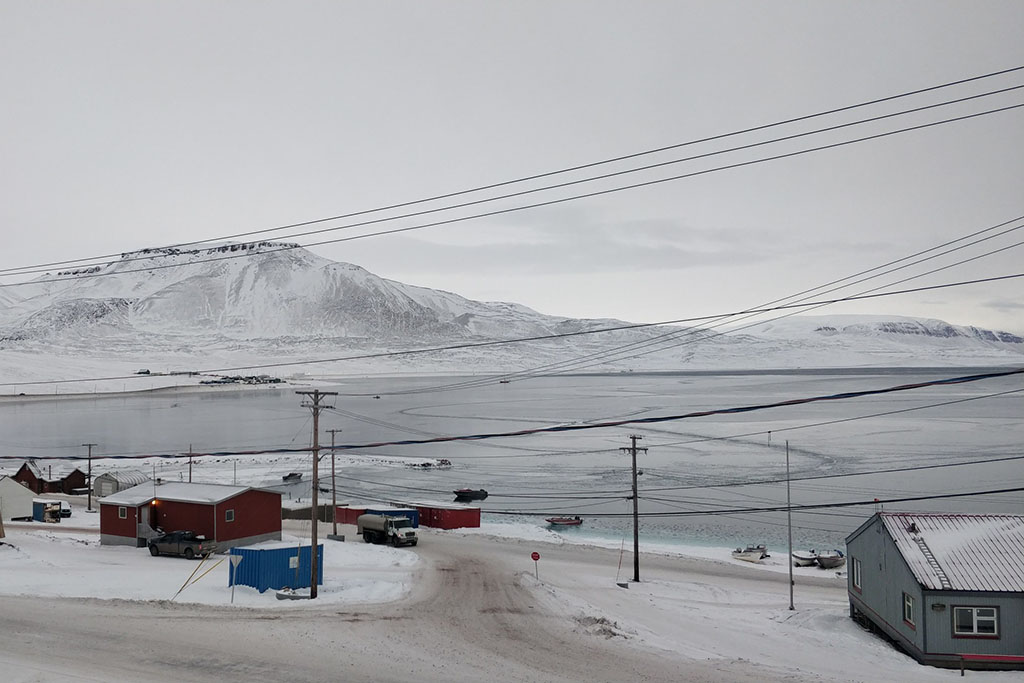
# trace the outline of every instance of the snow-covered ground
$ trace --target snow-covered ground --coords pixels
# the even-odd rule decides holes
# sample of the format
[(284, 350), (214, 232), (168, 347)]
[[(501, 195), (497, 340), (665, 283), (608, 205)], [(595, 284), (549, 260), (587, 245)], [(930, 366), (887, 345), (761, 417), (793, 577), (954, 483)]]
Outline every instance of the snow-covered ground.
[[(837, 681), (954, 681), (960, 673), (921, 666), (848, 619), (845, 581), (828, 572), (806, 568), (796, 571), (795, 610), (789, 610), (785, 563), (780, 556), (762, 567), (731, 561), (727, 550), (692, 549), (697, 557), (643, 553), (640, 583), (631, 582), (632, 554), (571, 543), (564, 536), (523, 526), (503, 524), (450, 532), (426, 530), (417, 549), (397, 550), (350, 542), (325, 544), (325, 583), (316, 602), (277, 601), (273, 595), (238, 586), (231, 606), (226, 561), (168, 603), (199, 563), (150, 555), (143, 549), (98, 546), (96, 531), (73, 531), (70, 522), (66, 528), (39, 524), (10, 524), (0, 552), (1, 595), (33, 597), (34, 603), (50, 609), (48, 598), (93, 597), (104, 601), (63, 608), (96, 620), (96, 628), (135, 642), (138, 618), (175, 615), (162, 625), (161, 643), (165, 648), (192, 647), (207, 623), (221, 622), (225, 609), (236, 613), (247, 625), (234, 635), (219, 634), (215, 655), (227, 661), (267, 633), (289, 646), (260, 653), (272, 663), (283, 663), (289, 650), (314, 633), (325, 646), (341, 615), (355, 626), (341, 639), (345, 653), (371, 653), (384, 638), (395, 657), (350, 659), (347, 680), (365, 680), (621, 680), (630, 671), (648, 681), (690, 680)], [(58, 669), (24, 667), (42, 662), (0, 644), (0, 664), (22, 664), (13, 680), (64, 680)], [(168, 680), (173, 676), (190, 677), (191, 668), (177, 674), (151, 665), (138, 680)], [(999, 682), (1024, 680), (1022, 672), (969, 673)], [(253, 608), (283, 615), (284, 623), (252, 618)], [(335, 666), (327, 648), (313, 658), (315, 667)], [(119, 670), (121, 653), (93, 675)], [(8, 603), (25, 620), (22, 598), (7, 597)], [(324, 676), (307, 673), (292, 675), (298, 681)], [(541, 644), (558, 638), (550, 655)], [(121, 613), (128, 618), (123, 627), (111, 616)], [(586, 661), (605, 673), (585, 672)], [(188, 612), (166, 612), (175, 603)], [(534, 550), (541, 554), (536, 565), (529, 556)], [(288, 521), (295, 532), (302, 524)]]
[[(188, 602), (210, 605), (229, 605), (233, 599), (229, 585), (230, 565), (226, 555), (217, 555), (200, 562), (170, 557), (151, 557), (145, 548), (100, 545), (98, 530), (86, 531), (78, 522), (95, 520), (98, 516), (82, 513), (62, 525), (6, 522), (7, 537), (0, 548), (0, 571), (4, 577), (0, 594), (11, 595)], [(324, 584), (319, 589), (319, 604), (356, 604), (394, 601), (408, 593), (417, 556), (409, 551), (381, 546), (325, 540), (324, 545)], [(247, 586), (235, 586), (234, 604), (241, 607), (281, 608), (286, 602), (277, 600), (274, 591), (259, 592)], [(299, 545), (310, 541), (284, 532), (281, 543)]]

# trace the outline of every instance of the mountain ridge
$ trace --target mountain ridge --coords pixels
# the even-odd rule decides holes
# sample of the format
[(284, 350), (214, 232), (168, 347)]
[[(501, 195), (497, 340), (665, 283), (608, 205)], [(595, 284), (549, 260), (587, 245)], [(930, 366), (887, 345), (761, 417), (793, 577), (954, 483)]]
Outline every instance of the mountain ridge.
[[(90, 348), (136, 355), (147, 353), (200, 354), (214, 348), (228, 352), (273, 353), (291, 357), (340, 350), (376, 350), (563, 335), (629, 325), (615, 319), (579, 319), (547, 315), (513, 302), (478, 302), (459, 295), (382, 278), (354, 264), (328, 260), (294, 244), (269, 241), (243, 244), (223, 243), (192, 249), (172, 247), (126, 252), (110, 263), (50, 273), (12, 290), (0, 291), (0, 349), (88, 353)], [(905, 316), (833, 316), (794, 316), (744, 326), (727, 332), (666, 327), (643, 327), (536, 343), (525, 348), (457, 353), (430, 362), (446, 367), (506, 367), (526, 361), (554, 362), (586, 354), (608, 354), (616, 345), (637, 344), (637, 353), (620, 352), (594, 361), (608, 370), (814, 365), (845, 364), (965, 364), (1014, 363), (1024, 360), (1024, 338), (1011, 333)], [(246, 258), (223, 258), (242, 252)], [(657, 346), (657, 353), (641, 353)]]

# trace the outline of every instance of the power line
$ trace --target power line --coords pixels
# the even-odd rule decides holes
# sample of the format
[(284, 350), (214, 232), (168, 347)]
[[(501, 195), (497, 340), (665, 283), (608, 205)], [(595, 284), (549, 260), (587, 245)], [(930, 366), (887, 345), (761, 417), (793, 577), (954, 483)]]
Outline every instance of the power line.
[[(361, 444), (343, 444), (330, 448), (320, 447), (320, 450), (350, 450), (459, 441), (475, 441), (537, 434), (581, 431), (630, 425), (663, 423), (716, 415), (738, 414), (782, 407), (829, 401), (838, 401), (907, 391), (930, 387), (963, 384), (1024, 374), (1024, 368), (1014, 368), (1006, 370), (937, 379), (876, 389), (870, 389), (801, 398), (744, 406), (714, 409), (664, 416), (639, 417), (610, 421), (593, 422), (586, 424), (567, 424), (503, 432), (483, 433)], [(308, 448), (278, 448), (240, 451), (225, 451), (201, 453), (193, 453), (192, 457), (204, 457), (305, 452)], [(182, 454), (153, 454), (145, 457), (159, 457), (164, 458), (181, 457)], [(0, 456), (0, 459), (24, 459), (24, 456)], [(76, 459), (68, 455), (48, 459)]]
[[(725, 515), (771, 512), (785, 512), (790, 509), (794, 512), (884, 504), (983, 496), (1024, 491), (1024, 487), (1006, 488), (967, 492), (923, 495), (881, 499), (877, 498), (867, 500), (786, 506), (753, 507), (712, 510), (665, 512), (653, 512), (639, 513), (642, 518), (666, 518)], [(532, 512), (487, 510), (487, 514), (504, 515), (543, 516), (550, 512)], [(588, 513), (590, 517), (615, 518), (632, 517), (631, 513)]]
[[(582, 199), (592, 198), (699, 176), (721, 171), (741, 168), (877, 139), (1022, 108), (1024, 103), (1021, 103), (917, 125), (838, 142), (741, 162), (655, 179), (554, 199), (422, 224), (302, 244), (282, 245), (256, 253), (267, 254), (339, 243), (362, 239), (403, 233), (538, 208), (552, 206)], [(187, 264), (173, 263), (161, 265), (152, 265), (142, 268), (120, 270), (116, 273), (92, 272), (82, 273), (66, 277), (48, 278), (47, 283), (87, 279), (181, 267)], [(188, 264), (216, 262), (251, 257), (246, 249), (242, 253), (193, 261)], [(33, 281), (0, 284), (0, 289), (38, 283)], [(356, 226), (344, 226), (344, 228), (333, 228), (328, 231), (344, 229)], [(25, 275), (31, 271), (24, 271), (16, 274)]]
[[(674, 324), (716, 319), (726, 316), (738, 316), (746, 313), (767, 312), (863, 300), (963, 286), (1024, 278), (1024, 272), (886, 292), (845, 297), (809, 303), (775, 306), (762, 309), (749, 309), (733, 313), (691, 317), (648, 323), (640, 323), (564, 333), (479, 342), (472, 342), (427, 348), (362, 354), (338, 357), (214, 368), (198, 370), (195, 374), (212, 374), (247, 370), (309, 365), (356, 360), (417, 355), (447, 351), (496, 346), (537, 341), (560, 339), (616, 331), (647, 328)], [(151, 379), (152, 376), (123, 375), (115, 376), (57, 380), (46, 380), (15, 382), (0, 382), (0, 386), (16, 386), (49, 385), (116, 380), (128, 380)]]
[[(451, 198), (610, 164), (681, 148), (742, 135), (831, 115), (995, 77), (1024, 70), (1024, 65), (1009, 68), (866, 101), (738, 130), (601, 160), (471, 188), (339, 215), (283, 225), (271, 228), (231, 234), (219, 237), (176, 244), (171, 247), (183, 247), (270, 233), (412, 206)], [(73, 264), (117, 257), (117, 253), (77, 259), (44, 263), (18, 268), (0, 269), (0, 274), (13, 271)]]

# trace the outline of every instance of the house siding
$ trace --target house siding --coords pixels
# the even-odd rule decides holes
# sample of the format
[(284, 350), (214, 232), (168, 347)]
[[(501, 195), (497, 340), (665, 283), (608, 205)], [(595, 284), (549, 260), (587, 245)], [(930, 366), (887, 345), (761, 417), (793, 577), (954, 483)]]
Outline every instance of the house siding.
[(109, 544), (101, 538), (105, 536), (110, 539), (125, 538), (128, 544), (134, 545), (137, 533), (138, 513), (137, 508), (132, 506), (126, 506), (127, 519), (121, 519), (118, 514), (119, 506), (115, 504), (100, 504), (101, 543)]
[(165, 532), (180, 531), (192, 531), (199, 535), (203, 535), (210, 539), (215, 539), (216, 529), (214, 517), (214, 506), (210, 504), (162, 501), (157, 497), (156, 504), (151, 506), (151, 524), (160, 528)]
[[(256, 490), (249, 490), (240, 495), (222, 502), (216, 505), (217, 530), (217, 542), (222, 543), (250, 538), (256, 536), (276, 535), (279, 540), (282, 527), (280, 494)], [(231, 522), (225, 522), (225, 511), (234, 509), (236, 518)]]
[[(876, 625), (906, 648), (920, 653), (925, 651), (927, 625), (924, 610), (923, 592), (906, 563), (885, 531), (879, 519), (875, 517), (873, 522), (854, 538), (847, 540), (848, 563), (858, 559), (861, 563), (861, 588), (859, 592), (854, 588), (852, 571), (847, 571), (848, 589), (851, 603), (866, 614), (873, 614)], [(903, 619), (904, 593), (913, 597), (915, 605), (915, 627), (909, 626)]]
[[(1024, 656), (1024, 595), (995, 595), (991, 593), (935, 591), (927, 595), (929, 618), (929, 652), (936, 653), (1000, 655)], [(953, 607), (974, 607), (997, 607), (999, 611), (998, 618), (999, 638), (953, 637)], [(932, 610), (932, 604), (946, 605), (942, 611)]]
[[(920, 663), (959, 668), (962, 655), (982, 655), (1012, 657), (1024, 657), (1024, 593), (1001, 593), (981, 591), (926, 590), (920, 584), (879, 517), (875, 515), (847, 538), (848, 566), (848, 593), (853, 615), (854, 610), (865, 616), (877, 628), (895, 641)], [(953, 637), (953, 610), (955, 606), (999, 607), (999, 638)], [(903, 620), (903, 597), (906, 592), (914, 598), (916, 628), (911, 628)], [(1022, 668), (1024, 662), (968, 663), (966, 668)], [(855, 588), (852, 564), (860, 560), (861, 574), (860, 589)]]

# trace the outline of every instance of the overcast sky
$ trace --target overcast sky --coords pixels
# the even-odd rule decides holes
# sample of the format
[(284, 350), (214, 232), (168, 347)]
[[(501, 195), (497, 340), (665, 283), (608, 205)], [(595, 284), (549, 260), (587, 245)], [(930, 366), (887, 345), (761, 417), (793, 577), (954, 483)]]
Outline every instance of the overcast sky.
[[(1, 268), (198, 240), (365, 210), (721, 134), (1024, 64), (1024, 2), (514, 2), (8, 2), (0, 6), (0, 169)], [(1024, 215), (1024, 108), (871, 141), (557, 205), (405, 233), (312, 247), (321, 256), (357, 264), (381, 276), (486, 300), (516, 301), (548, 314), (652, 321), (732, 311), (786, 296)], [(1022, 90), (915, 115), (441, 215), (364, 228), (363, 232), (407, 226), (720, 166), (1024, 102)], [(829, 307), (826, 312), (904, 314), (1024, 332), (1024, 281), (1011, 281)], [(680, 158), (1024, 83), (1024, 71), (902, 101), (618, 164), (609, 170)], [(905, 284), (934, 284), (1024, 271), (1024, 246)], [(954, 255), (963, 258), (1024, 241), (1023, 229)], [(302, 243), (359, 234), (348, 230), (294, 239)], [(866, 288), (921, 271), (923, 267), (858, 287)]]

